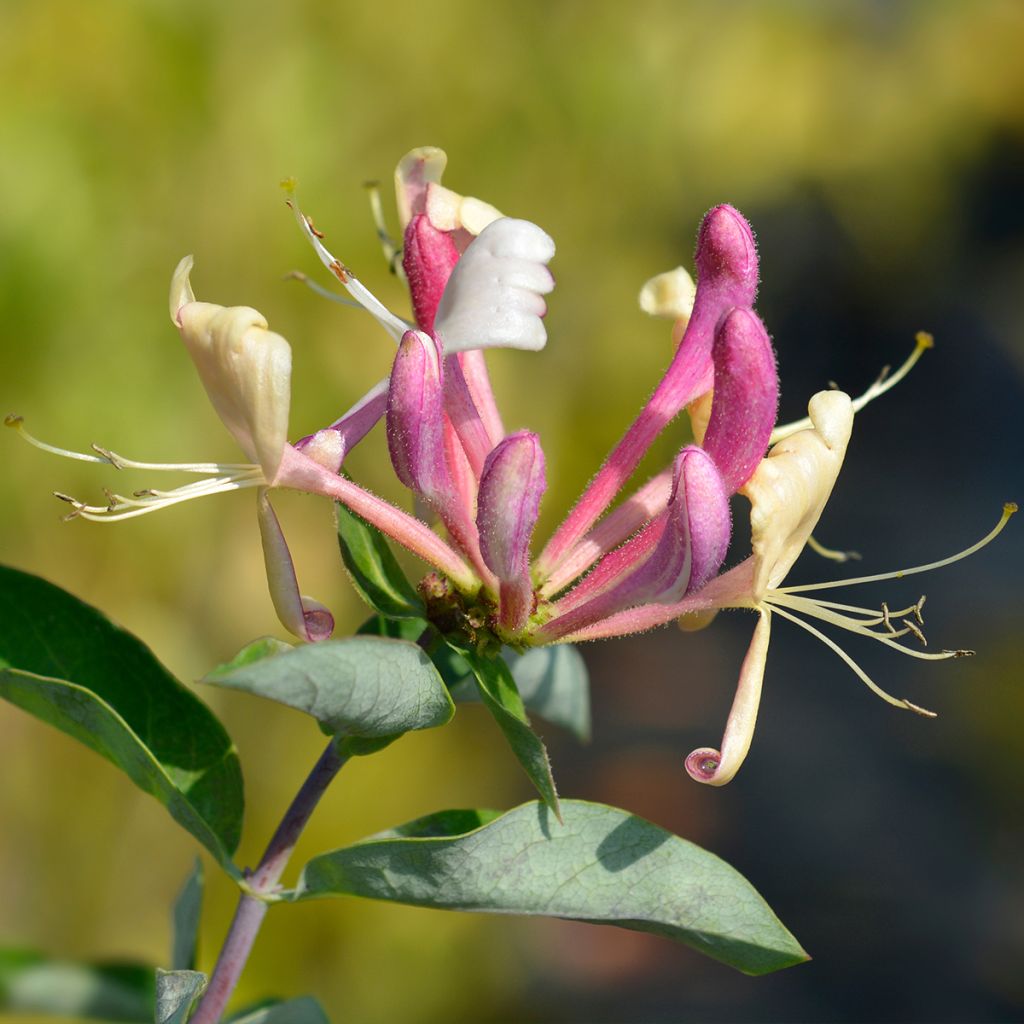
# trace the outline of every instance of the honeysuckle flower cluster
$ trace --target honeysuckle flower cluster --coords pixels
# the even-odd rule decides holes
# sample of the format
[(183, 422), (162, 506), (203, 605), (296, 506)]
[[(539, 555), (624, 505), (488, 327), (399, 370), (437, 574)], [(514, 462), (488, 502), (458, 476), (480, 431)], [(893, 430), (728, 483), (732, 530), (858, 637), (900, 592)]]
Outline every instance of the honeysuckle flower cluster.
[[(104, 507), (69, 499), (72, 517), (109, 521), (137, 516), (198, 496), (254, 488), (271, 595), (282, 624), (311, 643), (330, 636), (334, 621), (326, 607), (300, 593), (285, 539), (268, 494), (283, 486), (339, 501), (432, 567), (420, 585), (429, 617), (444, 632), (473, 622), (467, 642), (491, 651), (623, 635), (678, 620), (685, 629), (706, 625), (720, 608), (752, 609), (758, 617), (720, 750), (701, 747), (686, 758), (686, 769), (695, 780), (720, 785), (732, 779), (748, 751), (756, 719), (773, 615), (790, 620), (827, 644), (879, 696), (898, 707), (933, 714), (883, 691), (838, 644), (809, 620), (844, 629), (916, 658), (940, 660), (971, 653), (962, 650), (930, 652), (900, 642), (905, 638), (924, 646), (922, 599), (899, 611), (865, 608), (807, 596), (827, 588), (899, 578), (963, 559), (994, 538), (1016, 507), (1009, 504), (991, 534), (964, 551), (929, 565), (833, 583), (785, 587), (785, 577), (811, 537), (840, 472), (857, 410), (901, 380), (932, 341), (923, 333), (907, 363), (855, 400), (835, 389), (812, 396), (807, 420), (777, 428), (778, 378), (770, 337), (753, 308), (758, 281), (758, 259), (752, 231), (740, 212), (725, 204), (708, 211), (700, 227), (695, 256), (696, 282), (681, 268), (651, 279), (640, 292), (642, 309), (673, 320), (674, 357), (638, 415), (537, 557), (531, 559), (534, 531), (548, 479), (540, 439), (527, 429), (506, 433), (489, 381), (485, 353), (490, 348), (541, 349), (555, 246), (543, 229), (441, 185), (447, 157), (436, 148), (421, 148), (402, 158), (395, 175), (402, 248), (389, 241), (376, 194), (372, 196), (384, 250), (408, 283), (413, 317), (409, 322), (389, 311), (330, 250), (285, 183), (298, 223), (321, 261), (356, 304), (368, 311), (398, 346), (391, 373), (332, 423), (289, 444), (291, 347), (255, 309), (197, 302), (190, 283), (192, 257), (183, 258), (173, 276), (169, 311), (215, 409), (249, 462), (176, 465), (136, 462), (99, 447), (87, 455), (32, 441), (51, 452), (123, 468), (197, 473), (201, 480), (175, 489), (110, 494)], [(345, 457), (383, 417), (392, 466), (414, 499), (415, 515), (387, 502), (341, 474)], [(622, 492), (656, 437), (687, 409), (694, 440), (681, 446), (672, 464), (623, 499)], [(722, 572), (731, 537), (730, 498), (739, 492), (750, 501), (751, 556)]]

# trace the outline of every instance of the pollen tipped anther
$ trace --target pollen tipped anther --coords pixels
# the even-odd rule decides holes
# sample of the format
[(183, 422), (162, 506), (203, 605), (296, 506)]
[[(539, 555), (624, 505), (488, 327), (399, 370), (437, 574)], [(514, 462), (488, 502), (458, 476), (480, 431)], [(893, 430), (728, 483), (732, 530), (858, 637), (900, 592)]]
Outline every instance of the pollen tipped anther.
[(937, 713), (919, 706), (904, 698), (902, 701), (903, 706), (907, 709), (923, 717), (934, 719), (938, 717)]

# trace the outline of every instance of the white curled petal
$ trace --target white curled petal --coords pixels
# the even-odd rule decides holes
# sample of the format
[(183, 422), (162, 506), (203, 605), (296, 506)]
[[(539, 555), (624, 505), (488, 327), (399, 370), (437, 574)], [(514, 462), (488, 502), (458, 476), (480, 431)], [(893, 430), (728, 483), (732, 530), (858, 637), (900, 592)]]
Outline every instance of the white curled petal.
[(492, 222), (469, 246), (452, 273), (438, 307), (435, 328), (447, 354), (474, 349), (505, 347), (537, 351), (545, 346), (547, 338), (542, 318), (547, 309), (542, 297), (553, 289), (554, 281), (546, 265), (555, 254), (555, 244), (544, 231), (528, 221), (503, 218)]
[[(280, 463), (287, 438), (290, 399), (291, 347), (285, 338), (267, 329), (267, 322), (259, 312), (249, 307), (225, 307), (210, 303), (190, 301), (178, 309), (176, 317), (183, 339), (215, 410), (247, 456), (260, 464), (267, 483), (272, 483)], [(176, 273), (171, 299), (172, 307), (177, 296), (192, 294), (188, 282), (188, 266), (183, 260)]]
[(766, 590), (779, 585), (801, 552), (820, 517), (840, 471), (850, 436), (854, 414), (850, 397), (841, 391), (822, 391), (812, 398), (808, 406), (813, 429), (799, 431), (776, 444), (762, 461), (743, 491), (751, 501), (752, 548), (755, 559), (754, 597), (759, 600)]
[(438, 147), (427, 146), (413, 149), (399, 161), (395, 173), (396, 202), (401, 225), (403, 232), (414, 214), (421, 213), (426, 191), (430, 184), (440, 182), (447, 162), (447, 154)]
[(650, 278), (641, 288), (638, 299), (641, 310), (649, 315), (677, 320), (681, 319), (688, 320), (692, 312), (696, 294), (696, 286), (690, 274), (682, 266)]
[(426, 192), (425, 211), (432, 226), (439, 230), (451, 232), (462, 229), (475, 236), (480, 234), (488, 225), (504, 215), (492, 205), (474, 197), (464, 196), (439, 184), (439, 178), (437, 183), (432, 183), (427, 186)]
[(171, 320), (175, 326), (179, 326), (178, 313), (183, 306), (196, 300), (190, 282), (190, 275), (194, 262), (193, 256), (187, 255), (180, 260), (173, 274), (169, 298), (169, 309)]

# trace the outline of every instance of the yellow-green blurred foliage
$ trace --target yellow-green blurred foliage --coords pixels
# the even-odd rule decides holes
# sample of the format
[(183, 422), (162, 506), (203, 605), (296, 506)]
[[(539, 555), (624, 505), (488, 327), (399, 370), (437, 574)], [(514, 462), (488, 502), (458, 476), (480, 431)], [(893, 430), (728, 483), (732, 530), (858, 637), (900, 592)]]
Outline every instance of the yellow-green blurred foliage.
[[(317, 270), (284, 205), (277, 181), (290, 174), (331, 247), (392, 307), (404, 310), (404, 294), (381, 260), (361, 185), (369, 177), (388, 182), (396, 160), (413, 145), (438, 144), (450, 153), (446, 183), (541, 224), (558, 242), (547, 351), (537, 357), (500, 352), (491, 363), (508, 424), (542, 433), (551, 477), (541, 530), (552, 526), (647, 393), (668, 356), (668, 329), (637, 314), (635, 292), (647, 275), (688, 260), (699, 215), (713, 202), (774, 206), (813, 188), (847, 231), (888, 267), (929, 258), (935, 226), (958, 217), (952, 189), (994, 136), (1024, 131), (1024, 10), (1018, 2), (684, 2), (358, 3), (305, 0), (274, 4), (188, 0), (5, 0), (0, 40), (0, 412), (20, 412), (36, 435), (75, 449), (97, 442), (134, 457), (172, 461), (236, 457), (166, 316), (166, 287), (177, 259), (195, 253), (194, 287), (200, 299), (257, 306), (294, 345), (293, 436), (328, 423), (385, 373), (394, 348), (366, 316), (325, 302), (283, 276), (291, 269)], [(13, 709), (0, 706), (0, 938), (75, 957), (133, 956), (163, 962), (168, 943), (167, 905), (188, 867), (194, 844), (106, 764)], [(51, 458), (3, 434), (0, 558), (76, 591), (144, 638), (181, 678), (192, 680), (256, 635), (280, 631), (265, 591), (251, 494), (223, 496), (118, 525), (61, 524), (53, 489), (96, 499), (114, 471)], [(273, 910), (242, 987), (242, 996), (310, 991), (350, 1022), (480, 1020), (514, 994), (534, 962), (530, 925), (351, 902)], [(352, 765), (316, 815), (297, 858), (446, 805), (508, 806), (529, 795), (490, 723), (471, 708), (450, 729), (406, 739), (379, 757)], [(239, 743), (251, 809), (241, 856), (251, 862), (321, 745), (315, 727), (298, 717), (242, 696), (203, 691)], [(338, 568), (329, 508), (321, 500), (284, 495), (278, 503), (306, 591), (332, 606), (343, 631), (363, 614)], [(351, 463), (370, 488), (398, 497), (378, 431)], [(204, 965), (209, 966), (235, 897), (215, 878), (204, 928)]]

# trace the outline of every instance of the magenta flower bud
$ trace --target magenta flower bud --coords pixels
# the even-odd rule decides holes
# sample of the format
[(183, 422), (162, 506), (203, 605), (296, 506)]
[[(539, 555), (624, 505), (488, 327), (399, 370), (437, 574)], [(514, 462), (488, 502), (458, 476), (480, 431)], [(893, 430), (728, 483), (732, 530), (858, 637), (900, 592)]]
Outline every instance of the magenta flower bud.
[(710, 420), (702, 444), (717, 466), (728, 494), (735, 493), (749, 480), (766, 452), (777, 412), (778, 382), (774, 353), (767, 332), (758, 317), (750, 311), (733, 308), (719, 324), (713, 348), (714, 388)]
[(459, 259), (459, 251), (449, 234), (433, 226), (425, 213), (413, 217), (405, 231), (402, 263), (408, 282), (417, 327), (432, 334), (437, 309), (451, 273)]
[(724, 204), (713, 208), (706, 214), (699, 232), (695, 258), (698, 282), (698, 302), (701, 289), (712, 287), (717, 291), (731, 293), (728, 300), (730, 304), (745, 308), (752, 306), (758, 282), (758, 262), (753, 232), (744, 217), (732, 206)]
[(546, 482), (544, 455), (536, 435), (526, 430), (505, 437), (490, 453), (484, 464), (479, 490), (477, 520), (481, 552), (485, 563), (500, 581), (500, 620), (505, 629), (516, 630), (522, 628), (532, 610), (533, 596), (529, 567), (529, 548)]
[(717, 573), (726, 555), (731, 534), (731, 520), (729, 508), (729, 490), (712, 458), (701, 447), (685, 447), (677, 460), (675, 470), (675, 492), (668, 505), (670, 524), (674, 526), (679, 545), (689, 552), (689, 564), (670, 585), (663, 599), (678, 599), (701, 586)]
[(403, 337), (393, 366), (388, 393), (386, 418), (388, 445), (395, 472), (404, 485), (431, 501), (449, 492), (449, 475), (445, 459), (443, 410), (442, 356), (438, 343), (430, 336), (418, 331), (408, 331)]

